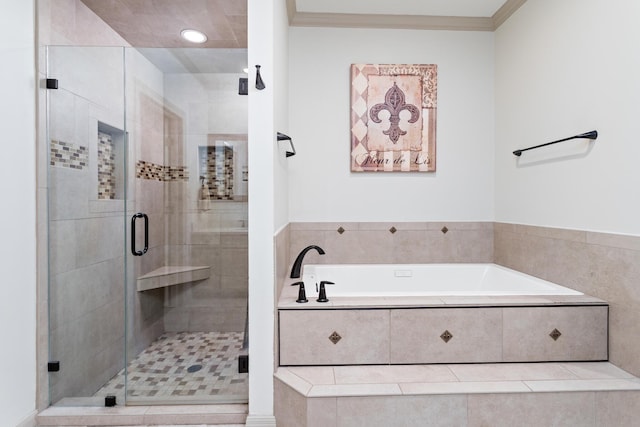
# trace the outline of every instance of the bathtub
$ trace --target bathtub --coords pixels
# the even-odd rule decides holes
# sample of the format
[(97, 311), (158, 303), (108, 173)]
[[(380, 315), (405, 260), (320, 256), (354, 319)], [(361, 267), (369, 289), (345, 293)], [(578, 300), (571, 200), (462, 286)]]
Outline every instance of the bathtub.
[(308, 264), (303, 267), (303, 279), (309, 295), (317, 294), (314, 284), (324, 280), (334, 282), (335, 285), (328, 287), (327, 291), (333, 297), (373, 297), (418, 296), (480, 296), (563, 295), (583, 295), (583, 293), (507, 268), (493, 264)]

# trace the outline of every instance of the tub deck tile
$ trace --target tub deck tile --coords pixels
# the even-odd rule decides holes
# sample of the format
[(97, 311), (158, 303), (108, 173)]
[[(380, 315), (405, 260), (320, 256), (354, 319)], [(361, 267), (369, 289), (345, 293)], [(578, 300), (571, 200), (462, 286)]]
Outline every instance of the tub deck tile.
[(410, 383), (433, 382), (457, 382), (458, 379), (447, 365), (392, 365), (388, 366), (342, 366), (333, 368), (335, 375), (336, 384), (347, 384), (388, 383)]
[[(433, 365), (401, 365), (298, 367), (294, 368), (280, 367), (275, 374), (276, 378), (288, 384), (293, 376), (298, 383), (309, 384), (311, 387), (296, 387), (297, 391), (302, 395), (308, 397), (389, 396), (409, 395), (507, 393), (608, 391), (640, 391), (640, 379), (607, 362), (576, 362), (574, 363), (538, 363), (534, 364), (520, 363)], [(332, 370), (335, 383), (329, 384)]]
[(551, 381), (525, 381), (525, 383), (533, 392), (564, 392), (587, 391), (610, 391), (633, 390), (640, 390), (640, 382), (633, 379), (583, 379), (579, 380)]
[(488, 393), (505, 393), (530, 392), (531, 390), (523, 381), (487, 381), (485, 382), (451, 382), (439, 383), (435, 382), (423, 383), (401, 383), (400, 387), (404, 395), (421, 395), (444, 394), (465, 394)]
[(461, 382), (474, 382), (479, 381), (483, 382), (496, 381), (516, 381), (537, 380), (541, 381), (550, 380), (576, 380), (580, 378), (561, 364), (555, 363), (505, 363), (503, 364), (481, 364), (475, 365), (471, 364), (449, 365), (452, 371)]
[(306, 397), (342, 397), (365, 396), (389, 396), (402, 395), (402, 391), (397, 383), (392, 383), (376, 384), (373, 383), (369, 384), (352, 384), (330, 385), (314, 385), (308, 393)]
[(325, 303), (318, 303), (309, 285), (307, 292), (308, 303), (296, 303), (298, 288), (290, 285), (300, 279), (287, 279), (282, 289), (278, 305), (278, 309), (336, 309), (351, 308), (355, 309), (384, 308), (435, 307), (458, 307), (509, 306), (546, 306), (569, 305), (607, 305), (606, 301), (587, 295), (544, 295), (530, 296), (526, 295), (502, 296), (442, 296), (382, 297), (332, 297), (330, 286), (327, 290), (329, 302)]

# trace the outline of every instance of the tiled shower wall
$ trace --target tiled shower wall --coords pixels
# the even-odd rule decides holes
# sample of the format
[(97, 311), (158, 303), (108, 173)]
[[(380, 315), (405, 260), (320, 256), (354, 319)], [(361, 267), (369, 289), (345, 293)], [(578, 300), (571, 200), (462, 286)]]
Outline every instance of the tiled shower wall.
[[(115, 353), (117, 348), (122, 348), (122, 337), (115, 333), (122, 330), (120, 318), (115, 317), (124, 298), (122, 290), (122, 274), (111, 274), (123, 268), (123, 259), (120, 250), (117, 254), (112, 237), (123, 234), (121, 219), (117, 220), (107, 213), (88, 215), (88, 192), (87, 183), (92, 181), (93, 171), (88, 171), (96, 162), (88, 162), (88, 168), (80, 169), (52, 166), (55, 170), (50, 178), (63, 185), (57, 189), (47, 178), (51, 139), (88, 147), (88, 136), (84, 134), (90, 109), (94, 117), (104, 113), (103, 120), (113, 123), (118, 122), (108, 115), (106, 105), (110, 102), (90, 103), (87, 97), (64, 96), (59, 90), (56, 102), (66, 114), (50, 118), (62, 125), (49, 136), (46, 131), (46, 90), (41, 85), (38, 90), (38, 197), (37, 201), (38, 229), (38, 242), (46, 242), (50, 237), (52, 245), (38, 244), (38, 322), (38, 377), (37, 409), (42, 409), (58, 397), (71, 394), (79, 395), (89, 390), (79, 390), (77, 385), (89, 379), (96, 384), (109, 375), (109, 370), (122, 366), (121, 351)], [(61, 45), (126, 46), (126, 42), (83, 4), (80, 0), (61, 1), (53, 0), (38, 0), (36, 4), (38, 28), (38, 79), (46, 78), (46, 45)], [(49, 303), (56, 304), (56, 299), (64, 299), (71, 309), (52, 316), (51, 327), (63, 332), (61, 346), (67, 356), (62, 359), (62, 368), (72, 372), (78, 382), (71, 378), (52, 382), (53, 394), (49, 394), (49, 375), (46, 369), (46, 362), (49, 358), (49, 320), (47, 316)], [(111, 80), (99, 80), (104, 67), (97, 69), (95, 89), (106, 88), (102, 101), (110, 100)], [(71, 341), (74, 337), (83, 341), (91, 350), (91, 354), (76, 349)], [(96, 325), (100, 333), (84, 334), (77, 328), (82, 324)], [(78, 302), (97, 299), (101, 301), (100, 305), (82, 307)], [(53, 284), (62, 283), (50, 296), (48, 291), (49, 273)], [(58, 201), (48, 212), (47, 200), (50, 196)], [(82, 235), (93, 233), (94, 238), (90, 243), (82, 239)], [(103, 55), (94, 62), (104, 65), (109, 59)], [(46, 265), (51, 251), (51, 269)], [(51, 228), (46, 226), (51, 218)]]
[[(48, 93), (50, 100), (49, 138), (51, 159), (47, 187), (49, 194), (49, 257), (51, 353), (53, 359), (61, 362), (60, 374), (51, 375), (51, 400), (55, 402), (62, 397), (90, 395), (122, 367), (124, 291), (124, 255), (120, 239), (124, 232), (122, 214), (123, 201), (98, 200), (98, 121), (110, 123), (115, 127), (123, 128), (122, 101), (122, 74), (112, 72), (122, 64), (122, 50), (96, 50), (55, 48), (50, 51), (50, 69), (60, 81), (60, 89)], [(81, 70), (81, 74), (92, 75), (100, 85), (92, 87), (91, 81), (70, 80), (75, 70)], [(92, 64), (103, 63), (101, 68)]]
[(227, 231), (214, 229), (190, 232), (187, 237), (189, 243), (175, 247), (182, 247), (186, 257), (194, 265), (205, 265), (211, 268), (210, 278), (197, 282), (171, 287), (168, 292), (168, 297), (165, 302), (164, 324), (166, 332), (192, 331), (244, 332), (248, 293), (248, 236), (246, 231), (233, 230)]
[(495, 263), (572, 288), (607, 301), (610, 305), (609, 314), (609, 357), (611, 362), (637, 376), (640, 375), (640, 293), (640, 237), (564, 229), (529, 226), (516, 224), (495, 223)]

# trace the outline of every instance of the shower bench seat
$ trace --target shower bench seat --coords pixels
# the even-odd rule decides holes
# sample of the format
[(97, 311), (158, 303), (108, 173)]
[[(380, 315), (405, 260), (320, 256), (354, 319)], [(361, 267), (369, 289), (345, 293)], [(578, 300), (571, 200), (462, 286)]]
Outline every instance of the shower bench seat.
[(210, 266), (163, 266), (137, 278), (137, 290), (140, 292), (153, 289), (164, 288), (175, 285), (187, 283), (199, 280), (203, 280), (210, 277)]

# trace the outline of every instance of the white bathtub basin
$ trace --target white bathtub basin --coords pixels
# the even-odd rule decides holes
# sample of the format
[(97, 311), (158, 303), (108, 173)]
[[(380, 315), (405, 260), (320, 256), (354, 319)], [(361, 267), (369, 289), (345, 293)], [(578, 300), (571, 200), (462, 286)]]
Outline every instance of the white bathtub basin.
[(522, 273), (494, 264), (335, 264), (331, 265), (310, 264), (303, 267), (303, 279), (309, 295), (316, 294), (315, 284), (323, 280), (335, 282), (327, 291), (333, 297), (451, 296), (497, 296), (532, 295), (583, 295), (583, 293)]

